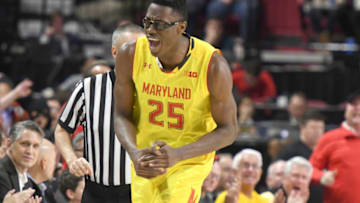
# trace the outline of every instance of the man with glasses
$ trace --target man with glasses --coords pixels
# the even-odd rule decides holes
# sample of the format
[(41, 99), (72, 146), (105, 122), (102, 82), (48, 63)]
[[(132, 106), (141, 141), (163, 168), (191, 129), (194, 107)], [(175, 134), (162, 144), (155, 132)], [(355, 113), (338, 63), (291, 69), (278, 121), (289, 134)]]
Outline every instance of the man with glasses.
[(335, 203), (360, 202), (360, 176), (356, 175), (360, 169), (359, 155), (360, 151), (360, 90), (358, 90), (349, 96), (346, 102), (345, 113), (345, 120), (339, 128), (327, 132), (321, 137), (310, 158), (310, 161), (314, 168), (312, 179), (313, 183), (319, 183), (324, 186), (323, 199), (324, 203)]
[(270, 202), (277, 203), (307, 203), (309, 198), (309, 186), (311, 178), (312, 170), (313, 172), (312, 166), (309, 161), (304, 158), (300, 156), (295, 156), (288, 160), (285, 165), (284, 171), (284, 175), (281, 186), (274, 189), (271, 191), (275, 194), (270, 193), (265, 196)]
[(120, 50), (116, 59), (116, 71), (117, 75), (114, 91), (115, 105), (114, 124), (117, 137), (128, 152), (133, 162), (132, 181), (132, 202), (167, 202), (198, 202), (201, 194), (201, 185), (211, 170), (214, 159), (215, 151), (230, 144), (234, 141), (236, 129), (236, 107), (232, 94), (232, 81), (229, 66), (225, 59), (210, 44), (186, 34), (187, 21), (186, 0), (153, 0), (149, 6), (143, 21), (146, 37), (139, 38), (135, 43), (129, 43)]
[(261, 203), (267, 203), (267, 200), (259, 195), (255, 190), (256, 185), (259, 181), (262, 173), (262, 157), (261, 153), (253, 149), (246, 148), (236, 154), (233, 160), (233, 168), (236, 169), (236, 174), (228, 189), (220, 194), (214, 203), (244, 203), (248, 202)]

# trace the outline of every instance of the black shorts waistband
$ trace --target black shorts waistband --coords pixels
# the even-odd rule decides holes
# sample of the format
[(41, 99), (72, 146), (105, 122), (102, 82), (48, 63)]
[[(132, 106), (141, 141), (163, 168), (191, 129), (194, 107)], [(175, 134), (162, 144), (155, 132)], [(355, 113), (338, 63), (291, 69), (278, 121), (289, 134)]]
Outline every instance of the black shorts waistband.
[(115, 186), (108, 186), (100, 184), (87, 180), (86, 181), (85, 187), (84, 191), (92, 193), (92, 195), (99, 196), (107, 197), (111, 196), (115, 197), (116, 196), (125, 196), (130, 194), (130, 184)]

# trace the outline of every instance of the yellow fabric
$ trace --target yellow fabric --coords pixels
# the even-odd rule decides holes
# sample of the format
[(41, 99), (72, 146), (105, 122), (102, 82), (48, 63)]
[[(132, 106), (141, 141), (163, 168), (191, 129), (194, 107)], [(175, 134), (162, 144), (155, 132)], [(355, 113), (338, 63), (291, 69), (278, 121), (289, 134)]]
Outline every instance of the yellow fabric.
[[(237, 203), (269, 203), (268, 200), (260, 196), (256, 191), (252, 191), (252, 197), (251, 199), (247, 197), (247, 196), (242, 193), (239, 194), (239, 197)], [(226, 195), (227, 195), (227, 191), (224, 191), (218, 196), (215, 202), (216, 203), (225, 203)]]
[[(155, 141), (163, 141), (175, 148), (192, 143), (196, 141), (216, 128), (216, 124), (211, 115), (210, 102), (210, 96), (207, 84), (207, 77), (208, 69), (211, 58), (216, 51), (212, 46), (205, 42), (191, 36), (189, 50), (187, 54), (189, 58), (181, 68), (176, 68), (171, 72), (164, 72), (159, 65), (157, 59), (151, 54), (146, 36), (137, 40), (133, 66), (133, 80), (136, 88), (135, 103), (133, 113), (133, 118), (137, 129), (136, 138), (138, 148), (144, 148), (151, 147)], [(133, 202), (144, 202), (148, 203), (169, 202), (177, 202), (181, 203), (186, 202), (198, 202), (200, 196), (201, 184), (211, 170), (215, 152), (182, 161), (173, 166), (165, 175), (150, 180), (136, 176), (133, 169), (132, 178), (132, 194)], [(194, 201), (188, 201), (192, 193)]]
[(141, 203), (196, 203), (200, 200), (201, 192), (201, 187), (204, 180), (209, 173), (211, 169), (212, 162), (210, 161), (205, 165), (185, 165), (173, 167), (169, 169), (167, 173), (161, 176), (152, 179), (148, 179), (136, 176), (134, 168), (132, 168), (132, 181), (131, 186), (132, 198), (132, 202)]

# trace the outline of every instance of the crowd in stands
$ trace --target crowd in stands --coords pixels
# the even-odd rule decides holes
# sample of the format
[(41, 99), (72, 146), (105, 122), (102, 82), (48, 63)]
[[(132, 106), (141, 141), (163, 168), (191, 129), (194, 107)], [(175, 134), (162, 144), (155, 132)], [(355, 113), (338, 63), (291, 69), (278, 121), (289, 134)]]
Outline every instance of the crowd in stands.
[[(238, 137), (232, 146), (237, 152), (223, 150), (218, 152), (211, 172), (203, 184), (200, 203), (273, 203), (303, 203), (360, 202), (360, 196), (356, 193), (360, 188), (360, 176), (353, 175), (360, 169), (357, 152), (360, 147), (360, 92), (356, 92), (348, 98), (342, 98), (341, 111), (345, 111), (345, 120), (341, 123), (329, 123), (326, 114), (321, 114), (311, 98), (306, 97), (308, 92), (295, 91), (289, 93), (284, 97), (277, 89), (274, 77), (265, 67), (259, 53), (259, 42), (277, 35), (283, 37), (300, 37), (302, 42), (346, 42), (350, 40), (360, 41), (360, 32), (358, 22), (360, 5), (358, 0), (229, 0), (188, 0), (189, 14), (188, 33), (205, 40), (221, 50), (231, 66), (233, 81), (233, 93), (238, 106)], [(34, 202), (80, 202), (85, 179), (71, 174), (55, 145), (54, 131), (63, 106), (78, 81), (89, 76), (110, 71), (114, 64), (101, 56), (85, 57), (83, 42), (78, 36), (65, 32), (63, 28), (65, 22), (62, 13), (56, 10), (50, 17), (49, 26), (37, 39), (37, 49), (17, 68), (12, 71), (0, 72), (0, 201), (5, 203), (14, 202), (21, 202), (32, 197)], [(72, 135), (72, 144), (78, 157), (82, 157), (84, 150), (84, 138), (83, 129), (79, 128)], [(23, 167), (24, 179), (14, 185), (9, 175), (16, 173), (10, 159)], [(29, 139), (27, 144), (39, 149), (37, 153), (26, 155), (22, 148), (22, 139)], [(38, 190), (26, 189), (27, 182), (37, 186)], [(137, 17), (143, 14), (137, 14), (132, 23), (138, 24)], [(42, 54), (38, 56), (33, 53), (40, 50)], [(28, 134), (27, 128), (36, 135)], [(29, 67), (40, 66), (36, 70)], [(18, 193), (9, 189), (17, 189)]]

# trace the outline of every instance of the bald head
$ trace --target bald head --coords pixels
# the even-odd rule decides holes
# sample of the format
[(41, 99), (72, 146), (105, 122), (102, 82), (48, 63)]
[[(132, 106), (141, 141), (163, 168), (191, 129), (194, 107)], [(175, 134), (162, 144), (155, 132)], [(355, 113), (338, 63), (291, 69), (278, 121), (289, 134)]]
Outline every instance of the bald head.
[(47, 139), (43, 139), (40, 148), (39, 156), (36, 163), (29, 171), (30, 174), (35, 181), (36, 183), (40, 183), (50, 179), (52, 178), (56, 167), (57, 161), (57, 150), (54, 144), (52, 143), (48, 140)]
[(111, 71), (111, 67), (109, 65), (107, 61), (103, 60), (96, 60), (90, 64), (88, 68), (84, 74), (85, 77), (89, 77), (98, 74), (102, 74)]
[(143, 28), (140, 27), (140, 26), (133, 24), (125, 24), (127, 25), (120, 26), (113, 32), (112, 39), (112, 55), (115, 60), (115, 58), (119, 48), (124, 44), (128, 42), (136, 40), (138, 37), (145, 36)]
[(56, 148), (54, 144), (48, 140), (47, 139), (43, 139), (40, 147), (40, 153), (38, 161), (40, 160), (40, 157), (51, 157), (51, 154), (56, 154)]

